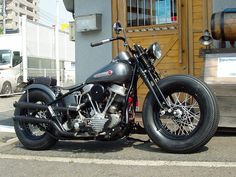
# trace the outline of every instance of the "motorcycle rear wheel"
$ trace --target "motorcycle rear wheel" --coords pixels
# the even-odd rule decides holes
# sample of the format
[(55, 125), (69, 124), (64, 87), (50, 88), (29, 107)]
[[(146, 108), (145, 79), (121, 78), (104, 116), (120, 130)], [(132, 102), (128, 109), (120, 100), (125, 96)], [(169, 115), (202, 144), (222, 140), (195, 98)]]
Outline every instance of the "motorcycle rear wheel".
[(165, 151), (175, 153), (191, 153), (197, 151), (209, 141), (215, 133), (217, 129), (219, 121), (219, 111), (215, 96), (213, 94), (206, 84), (199, 80), (191, 76), (185, 75), (178, 75), (165, 78), (159, 81), (158, 84), (171, 108), (175, 115), (168, 114), (168, 110), (161, 110), (151, 92), (148, 93), (145, 100), (143, 110), (143, 121), (145, 129), (151, 140)]
[[(20, 141), (27, 149), (36, 150), (43, 150), (48, 149), (54, 145), (58, 140), (49, 135), (44, 129), (50, 129), (50, 127), (46, 127), (48, 126), (43, 124), (40, 125), (28, 123), (26, 123), (19, 121), (15, 121), (14, 124), (15, 131), (17, 136)], [(31, 90), (33, 91), (29, 91), (29, 98), (28, 98), (31, 103), (44, 104), (50, 103), (52, 100), (49, 95), (48, 95), (40, 90)], [(47, 114), (49, 114), (45, 111), (39, 111), (31, 110), (16, 108), (14, 115), (28, 116), (32, 116), (38, 118), (47, 118)], [(26, 93), (20, 98), (19, 102), (26, 102), (27, 100), (27, 94)]]

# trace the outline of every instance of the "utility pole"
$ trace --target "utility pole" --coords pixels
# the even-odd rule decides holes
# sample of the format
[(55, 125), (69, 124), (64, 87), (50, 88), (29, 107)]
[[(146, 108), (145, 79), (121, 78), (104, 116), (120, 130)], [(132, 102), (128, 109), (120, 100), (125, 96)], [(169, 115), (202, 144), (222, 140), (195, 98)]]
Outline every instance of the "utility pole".
[(55, 50), (56, 66), (56, 71), (57, 85), (60, 86), (60, 67), (59, 52), (59, 0), (56, 0), (56, 19), (55, 34)]
[(26, 41), (26, 33), (27, 35), (26, 22), (27, 20), (26, 15), (23, 15), (21, 18), (22, 28), (21, 26), (22, 32), (22, 55), (23, 71), (23, 82), (27, 82), (28, 76), (28, 70), (27, 72), (28, 64), (27, 52)]
[(7, 33), (6, 32), (6, 1), (4, 0), (2, 0), (2, 7), (3, 21), (3, 34)]

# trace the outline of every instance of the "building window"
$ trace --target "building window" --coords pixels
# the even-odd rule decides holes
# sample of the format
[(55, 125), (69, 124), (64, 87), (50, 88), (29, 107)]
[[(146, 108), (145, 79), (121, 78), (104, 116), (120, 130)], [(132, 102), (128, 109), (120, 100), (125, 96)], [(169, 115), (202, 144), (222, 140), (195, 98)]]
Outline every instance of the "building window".
[(7, 19), (6, 22), (6, 24), (12, 24), (13, 20), (11, 19)]
[(6, 10), (6, 14), (9, 15), (11, 15), (13, 11), (11, 10)]
[(25, 9), (26, 6), (25, 5), (20, 3), (19, 6), (20, 8)]
[(177, 22), (176, 3), (176, 0), (127, 0), (127, 27), (138, 26), (155, 25), (162, 24), (173, 23)]
[(27, 7), (26, 9), (31, 12), (33, 12), (33, 8), (31, 7)]

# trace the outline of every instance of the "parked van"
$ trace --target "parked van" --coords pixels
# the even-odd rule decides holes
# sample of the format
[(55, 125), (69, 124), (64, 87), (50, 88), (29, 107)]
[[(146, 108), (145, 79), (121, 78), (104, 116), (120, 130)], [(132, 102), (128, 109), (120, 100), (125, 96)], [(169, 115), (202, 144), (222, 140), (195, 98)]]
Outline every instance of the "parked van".
[(17, 85), (19, 85), (22, 81), (22, 58), (19, 51), (13, 51), (8, 49), (2, 50), (1, 48), (0, 53), (0, 93), (3, 94), (9, 94), (16, 90)]

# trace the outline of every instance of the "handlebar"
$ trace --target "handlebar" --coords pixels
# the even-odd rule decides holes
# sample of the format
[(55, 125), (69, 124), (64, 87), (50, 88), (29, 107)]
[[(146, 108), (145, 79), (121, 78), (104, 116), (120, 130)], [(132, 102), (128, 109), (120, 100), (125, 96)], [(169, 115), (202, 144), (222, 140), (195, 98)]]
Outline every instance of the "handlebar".
[(96, 47), (104, 44), (110, 42), (117, 40), (121, 40), (125, 42), (126, 42), (126, 39), (123, 37), (117, 36), (119, 37), (107, 39), (97, 42), (91, 43), (91, 45), (90, 43), (91, 47)]
[(102, 45), (111, 41), (111, 39), (105, 39), (107, 40), (98, 41), (100, 42), (95, 42), (90, 44), (92, 48), (93, 47), (96, 47)]

